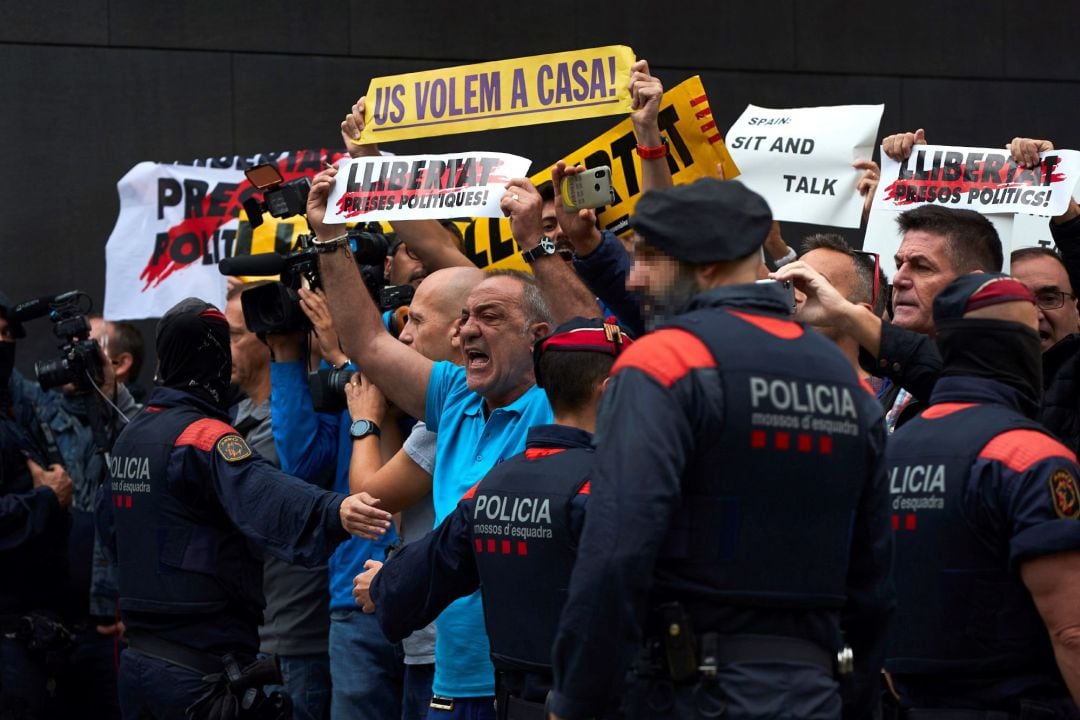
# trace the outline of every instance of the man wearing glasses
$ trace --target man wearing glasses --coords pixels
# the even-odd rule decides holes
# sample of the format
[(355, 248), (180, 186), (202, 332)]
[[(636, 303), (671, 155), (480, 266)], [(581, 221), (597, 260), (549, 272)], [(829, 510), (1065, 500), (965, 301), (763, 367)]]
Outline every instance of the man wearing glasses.
[(1053, 250), (1041, 246), (1016, 250), (1011, 257), (1011, 274), (1029, 289), (1036, 297), (1043, 369), (1043, 395), (1040, 421), (1075, 452), (1080, 446), (1080, 375), (1076, 366), (1080, 358), (1080, 313), (1066, 267), (1060, 255)]

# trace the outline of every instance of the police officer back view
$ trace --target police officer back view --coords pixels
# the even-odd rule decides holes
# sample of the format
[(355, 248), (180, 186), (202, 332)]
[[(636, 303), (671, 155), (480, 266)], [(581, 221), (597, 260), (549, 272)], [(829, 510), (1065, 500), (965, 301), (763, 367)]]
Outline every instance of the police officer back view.
[(496, 703), (499, 720), (545, 720), (544, 701), (551, 686), (550, 649), (563, 603), (583, 522), (593, 455), (591, 441), (599, 400), (616, 355), (633, 342), (617, 325), (578, 318), (560, 326), (554, 334), (537, 342), (534, 352), (536, 380), (551, 401), (555, 423), (530, 427), (525, 452), (496, 465), (463, 499), (433, 533), (409, 545), (384, 566), (371, 585), (370, 599), (355, 591), (369, 613), (375, 607), (385, 634), (394, 641), (436, 617), (451, 601), (481, 589), (492, 661), (496, 671)]
[(900, 717), (925, 719), (1060, 718), (1080, 716), (1074, 701), (1080, 698), (1080, 653), (1073, 639), (1080, 620), (1080, 500), (1077, 483), (1080, 470), (1072, 453), (1036, 421), (1041, 387), (1041, 358), (1034, 297), (1021, 283), (1001, 274), (964, 275), (949, 284), (934, 300), (934, 320), (945, 366), (926, 410), (892, 435), (887, 452), (896, 542), (897, 614), (885, 667), (890, 674)]
[(227, 422), (231, 357), (227, 322), (219, 310), (192, 297), (169, 310), (157, 325), (157, 348), (162, 385), (152, 392), (147, 408), (127, 426), (115, 443), (110, 464), (112, 479), (99, 501), (98, 513), (114, 523), (121, 610), (131, 647), (120, 659), (120, 702), (124, 718), (185, 718), (220, 717), (280, 717), (279, 706), (262, 700), (257, 688), (273, 679), (274, 667), (261, 677), (238, 677), (244, 667), (268, 669), (254, 664), (263, 604), (261, 555), (249, 547), (249, 542), (286, 561), (310, 565), (324, 563), (336, 544), (364, 525), (360, 517), (366, 510), (374, 525), (385, 527), (390, 515), (283, 474), (257, 455)]
[(685, 310), (664, 328), (642, 338), (618, 359), (600, 411), (588, 514), (554, 650), (555, 689), (548, 702), (553, 715), (572, 718), (595, 717), (617, 695), (626, 669), (634, 664), (621, 704), (627, 717), (837, 718), (841, 712), (837, 656), (846, 642), (854, 648), (855, 693), (846, 699), (855, 711), (868, 712), (876, 698), (882, 623), (891, 603), (887, 579), (891, 550), (881, 454), (885, 437), (880, 411), (834, 343), (790, 320), (792, 297), (779, 283), (754, 284), (760, 267), (760, 249), (772, 223), (766, 202), (737, 182), (707, 180), (643, 195), (631, 221), (639, 240), (629, 284), (651, 296), (653, 307)]

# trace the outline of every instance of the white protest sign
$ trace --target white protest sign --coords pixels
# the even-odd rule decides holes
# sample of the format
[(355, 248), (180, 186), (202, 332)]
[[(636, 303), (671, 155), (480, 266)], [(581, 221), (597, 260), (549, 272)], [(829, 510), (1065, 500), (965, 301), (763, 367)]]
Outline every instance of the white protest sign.
[(1041, 165), (1031, 168), (1020, 167), (1012, 158), (1008, 150), (989, 148), (978, 148), (927, 145), (915, 146), (907, 160), (900, 164), (882, 153), (882, 175), (872, 208), (902, 211), (924, 204), (933, 203), (956, 209), (968, 209), (983, 213), (1022, 213), (1045, 216), (1061, 215), (1068, 206), (1070, 197), (1080, 177), (1080, 153), (1069, 150), (1057, 150), (1040, 153)]
[(729, 152), (741, 171), (740, 181), (767, 199), (776, 220), (856, 228), (860, 225), (863, 201), (855, 188), (862, 171), (852, 167), (853, 161), (871, 158), (884, 105), (861, 105), (784, 109), (772, 109), (749, 105), (728, 132), (726, 142)]
[(218, 269), (218, 263), (225, 258), (257, 252), (288, 252), (297, 234), (307, 232), (306, 220), (301, 216), (279, 219), (264, 213), (260, 227), (252, 228), (242, 207), (246, 199), (263, 196), (244, 175), (244, 169), (266, 162), (275, 163), (286, 182), (313, 175), (345, 153), (320, 149), (307, 149), (288, 152), (261, 153), (253, 156), (215, 157), (186, 164), (138, 163), (117, 184), (121, 209), (106, 246), (105, 319), (118, 320), (160, 317), (178, 301), (194, 295), (223, 309), (227, 282)]
[(327, 222), (395, 220), (444, 219), (458, 217), (503, 217), (499, 203), (505, 191), (504, 185), (512, 178), (526, 176), (531, 163), (528, 159), (509, 154), (488, 152), (469, 152), (456, 154), (359, 158), (342, 162), (328, 201)]

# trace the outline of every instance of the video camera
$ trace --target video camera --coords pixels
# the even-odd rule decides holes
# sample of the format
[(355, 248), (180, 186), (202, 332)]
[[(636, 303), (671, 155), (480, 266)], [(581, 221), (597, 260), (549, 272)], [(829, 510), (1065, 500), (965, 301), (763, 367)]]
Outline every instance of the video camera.
[(305, 214), (307, 200), (311, 185), (309, 178), (306, 175), (286, 183), (276, 164), (266, 163), (245, 170), (245, 174), (252, 185), (263, 192), (262, 201), (252, 195), (243, 202), (248, 221), (252, 228), (258, 228), (263, 222), (262, 215), (267, 212), (273, 217), (281, 219)]
[[(278, 274), (282, 280), (243, 291), (241, 301), (246, 325), (250, 331), (258, 333), (280, 333), (311, 330), (311, 326), (299, 303), (298, 289), (305, 286), (313, 290), (322, 287), (318, 271), (318, 255), (312, 243), (312, 235), (299, 235), (292, 252), (287, 255), (264, 253), (226, 258), (219, 263), (219, 271), (224, 275), (261, 276)], [(385, 309), (395, 309), (411, 300), (411, 292), (405, 294), (396, 286), (385, 286), (383, 267), (391, 243), (377, 224), (355, 226), (348, 231), (350, 246), (367, 287), (375, 302)], [(384, 299), (393, 305), (384, 308)]]
[(92, 301), (86, 293), (75, 290), (24, 302), (18, 305), (12, 311), (13, 318), (21, 323), (47, 315), (53, 323), (53, 333), (61, 341), (59, 358), (35, 362), (35, 373), (41, 387), (47, 390), (73, 382), (78, 391), (91, 392), (95, 386), (100, 386), (104, 379), (104, 370), (99, 343), (89, 338), (91, 327), (86, 315), (92, 308)]

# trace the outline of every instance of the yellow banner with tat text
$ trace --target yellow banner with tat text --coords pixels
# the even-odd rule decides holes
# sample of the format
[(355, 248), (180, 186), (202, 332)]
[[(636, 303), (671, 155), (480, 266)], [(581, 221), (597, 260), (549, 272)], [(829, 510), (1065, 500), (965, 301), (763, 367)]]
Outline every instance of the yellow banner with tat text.
[(482, 63), (371, 79), (366, 95), (365, 127), (360, 139), (364, 144), (554, 122), (631, 112), (631, 99), (629, 91), (630, 67), (635, 60), (633, 50), (625, 46), (608, 46), (598, 48)]
[[(713, 120), (709, 103), (699, 77), (694, 76), (664, 93), (658, 116), (659, 128), (669, 147), (668, 161), (675, 184), (687, 184), (706, 176), (717, 177), (717, 165), (722, 163), (725, 178), (730, 179), (740, 175)], [(588, 168), (606, 165), (611, 167), (615, 203), (598, 211), (599, 226), (625, 238), (629, 233), (629, 218), (640, 194), (641, 162), (635, 151), (637, 145), (631, 118), (627, 118), (589, 143), (562, 158), (568, 165), (581, 164)], [(509, 219), (492, 218), (460, 223), (466, 253), (477, 266), (486, 267), (527, 269), (511, 236)], [(550, 180), (553, 163), (530, 178), (536, 186)]]

